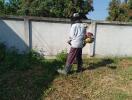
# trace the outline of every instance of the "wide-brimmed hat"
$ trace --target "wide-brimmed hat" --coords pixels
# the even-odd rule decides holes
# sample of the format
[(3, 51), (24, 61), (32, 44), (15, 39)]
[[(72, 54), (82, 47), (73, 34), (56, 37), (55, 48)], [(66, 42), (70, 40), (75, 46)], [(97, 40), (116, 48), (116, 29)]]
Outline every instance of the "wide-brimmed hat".
[(72, 17), (73, 21), (79, 21), (81, 18), (79, 13), (73, 13)]
[(73, 13), (73, 17), (75, 18), (80, 17), (79, 13)]

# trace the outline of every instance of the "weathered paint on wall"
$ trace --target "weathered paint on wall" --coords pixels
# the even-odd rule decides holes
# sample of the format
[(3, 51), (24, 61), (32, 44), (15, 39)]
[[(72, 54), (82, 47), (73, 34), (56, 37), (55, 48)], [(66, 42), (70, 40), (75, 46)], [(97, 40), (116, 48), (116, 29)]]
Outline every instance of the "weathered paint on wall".
[[(67, 49), (68, 52), (70, 47), (67, 43), (66, 43), (68, 39), (68, 34), (70, 30), (71, 24), (70, 25), (70, 20), (66, 19), (44, 18), (37, 17), (16, 18), (12, 17), (14, 18), (4, 18), (0, 19), (0, 42), (5, 42), (8, 47), (12, 47), (12, 46), (18, 49), (22, 52), (23, 51), (27, 51), (30, 47), (30, 49), (34, 49), (41, 53), (43, 53), (46, 55), (55, 55), (63, 50)], [(132, 56), (132, 45), (131, 47), (132, 41), (132, 33), (131, 35), (132, 29), (132, 23), (113, 22), (93, 21), (82, 21), (85, 23), (91, 24), (89, 28), (91, 32), (93, 32), (95, 36), (95, 42), (89, 45), (86, 45), (83, 50), (83, 54), (87, 54), (90, 56)]]
[(0, 42), (4, 42), (7, 46), (8, 48), (12, 48), (10, 47), (14, 48), (19, 49), (20, 52), (22, 52), (26, 50), (27, 50), (26, 35), (25, 37), (24, 30), (24, 23), (23, 21), (11, 20), (0, 20)]
[(132, 45), (131, 47), (132, 43), (132, 26), (126, 25), (109, 25), (105, 24), (103, 25), (99, 24), (98, 26), (97, 24), (96, 39), (96, 44), (95, 53), (96, 55), (105, 56), (132, 56)]

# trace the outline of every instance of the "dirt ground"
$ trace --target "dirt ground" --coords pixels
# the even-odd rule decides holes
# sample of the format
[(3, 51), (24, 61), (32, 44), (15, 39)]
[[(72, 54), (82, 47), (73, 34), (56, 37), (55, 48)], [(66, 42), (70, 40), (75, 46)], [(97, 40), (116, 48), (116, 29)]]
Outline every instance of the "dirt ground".
[(54, 80), (51, 86), (45, 93), (42, 98), (44, 100), (132, 100), (132, 59), (119, 59), (115, 58), (113, 59), (103, 59), (97, 60), (99, 59), (93, 59), (89, 61), (85, 61), (84, 68), (86, 69), (81, 73), (77, 73), (75, 72), (76, 68), (74, 65), (73, 70), (74, 72), (70, 75), (66, 76), (60, 75), (56, 78)]

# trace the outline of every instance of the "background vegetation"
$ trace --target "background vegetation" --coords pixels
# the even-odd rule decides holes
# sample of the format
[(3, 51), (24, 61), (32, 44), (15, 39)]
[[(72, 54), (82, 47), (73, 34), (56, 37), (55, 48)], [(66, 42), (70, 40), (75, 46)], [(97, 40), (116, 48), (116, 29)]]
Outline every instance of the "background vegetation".
[(4, 44), (0, 44), (0, 100), (65, 100), (67, 99), (72, 100), (81, 99), (86, 100), (90, 99), (91, 100), (132, 100), (132, 58), (90, 58), (84, 57), (83, 59), (84, 63), (83, 65), (84, 71), (80, 73), (76, 73), (76, 65), (74, 64), (72, 68), (72, 74), (67, 76), (59, 75), (56, 72), (57, 69), (62, 67), (65, 63), (66, 58), (67, 54), (65, 50), (57, 54), (56, 59), (47, 59), (43, 56), (42, 56), (38, 53), (31, 51), (28, 53), (22, 54), (18, 54), (16, 50), (14, 49), (7, 49), (5, 45)]
[[(14, 48), (12, 49), (7, 49), (5, 45), (2, 43), (0, 43), (0, 100), (39, 100), (44, 91), (49, 88), (52, 83), (52, 82), (57, 75), (56, 70), (61, 67), (64, 63), (59, 57), (64, 57), (61, 52), (58, 56), (56, 59), (45, 59), (45, 57), (34, 51), (30, 51), (29, 53), (19, 54)], [(66, 56), (65, 57), (66, 59)]]
[(54, 17), (60, 17), (67, 18), (71, 17), (72, 13), (75, 12), (79, 12), (85, 19), (85, 16), (84, 15), (91, 11), (93, 11), (92, 0), (9, 0), (9, 2), (5, 2), (5, 0), (0, 0), (0, 15), (19, 15), (24, 16), (22, 15), (35, 16)]
[(108, 8), (109, 12), (109, 17), (108, 15), (107, 20), (114, 21), (124, 21), (125, 22), (132, 21), (132, 0), (124, 0), (124, 2), (120, 2), (123, 0), (112, 0), (109, 5), (109, 10)]

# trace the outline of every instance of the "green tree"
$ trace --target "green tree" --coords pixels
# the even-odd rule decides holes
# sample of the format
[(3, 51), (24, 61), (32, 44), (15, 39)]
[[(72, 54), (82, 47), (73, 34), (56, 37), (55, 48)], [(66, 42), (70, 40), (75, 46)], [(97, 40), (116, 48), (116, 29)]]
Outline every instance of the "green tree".
[[(94, 10), (92, 5), (93, 1), (94, 0), (73, 0), (72, 4), (73, 2), (73, 9), (81, 14), (83, 18), (84, 17), (85, 19), (85, 15), (89, 12)], [(75, 3), (75, 1), (76, 1), (76, 2)]]
[(129, 17), (128, 12), (129, 14), (129, 9), (128, 4), (122, 3), (121, 5), (120, 3), (119, 13), (119, 17), (118, 15), (117, 21), (129, 22), (127, 21), (129, 21)]
[(21, 1), (23, 0), (9, 0), (8, 6), (6, 7), (8, 7), (7, 10), (10, 15), (19, 15), (18, 10), (19, 12), (20, 6), (22, 2)]
[(108, 11), (109, 15), (107, 18), (107, 20), (114, 21), (116, 21), (117, 20), (119, 15), (119, 12), (120, 8), (119, 10), (120, 4), (120, 0), (112, 0), (109, 5), (109, 10), (108, 8), (109, 12)]
[(129, 21), (132, 21), (132, 0), (129, 0), (128, 2), (129, 10), (129, 14), (128, 12), (129, 17)]
[[(72, 13), (76, 11), (77, 12), (78, 12), (83, 16), (87, 13), (93, 10), (92, 1), (92, 0), (9, 0), (9, 2), (8, 11), (11, 12), (7, 14), (12, 15), (25, 15), (26, 12), (26, 15), (35, 16), (53, 17), (60, 17), (67, 18), (71, 17)], [(76, 1), (76, 3), (74, 2)]]
[(4, 13), (4, 0), (0, 0), (0, 15), (3, 15)]
[(132, 0), (129, 0), (128, 3), (129, 8), (132, 10)]
[(132, 1), (130, 0), (126, 0), (128, 1), (125, 0), (124, 2), (120, 3), (122, 2), (119, 0), (112, 0), (109, 5), (109, 10), (108, 8), (109, 12), (109, 17), (108, 15), (107, 20), (114, 21), (124, 21), (125, 22), (132, 21)]

